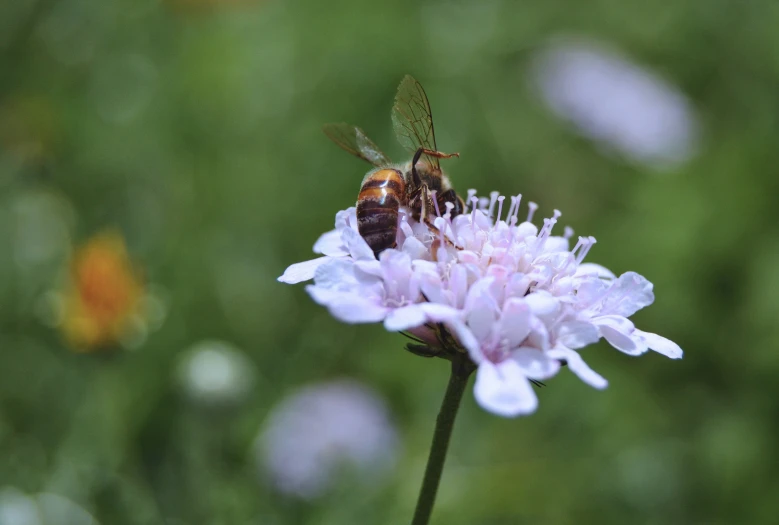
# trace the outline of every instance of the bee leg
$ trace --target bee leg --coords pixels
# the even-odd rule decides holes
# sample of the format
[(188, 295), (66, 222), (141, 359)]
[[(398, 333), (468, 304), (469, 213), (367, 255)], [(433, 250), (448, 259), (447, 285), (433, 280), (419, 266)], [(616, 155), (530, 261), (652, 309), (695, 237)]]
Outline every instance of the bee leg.
[(419, 148), (415, 156), (423, 154), (434, 157), (439, 158), (444, 158), (459, 157), (459, 153), (455, 153), (449, 154), (434, 150), (423, 148)]

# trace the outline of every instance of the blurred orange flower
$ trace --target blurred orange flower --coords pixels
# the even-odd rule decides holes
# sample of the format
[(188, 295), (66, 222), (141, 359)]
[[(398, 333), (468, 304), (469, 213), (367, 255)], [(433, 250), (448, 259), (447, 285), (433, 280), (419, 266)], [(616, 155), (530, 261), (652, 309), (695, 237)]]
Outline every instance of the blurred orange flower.
[(137, 329), (143, 316), (142, 300), (145, 295), (143, 282), (140, 275), (130, 260), (123, 237), (117, 231), (107, 231), (95, 235), (76, 249), (70, 264), (70, 273), (63, 304), (64, 308), (61, 326), (65, 337), (76, 351), (88, 352), (118, 344)]

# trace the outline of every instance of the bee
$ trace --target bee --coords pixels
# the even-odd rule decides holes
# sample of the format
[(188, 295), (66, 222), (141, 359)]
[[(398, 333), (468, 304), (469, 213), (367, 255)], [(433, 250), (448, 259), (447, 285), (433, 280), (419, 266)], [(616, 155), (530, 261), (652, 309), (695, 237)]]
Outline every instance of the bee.
[(466, 209), (463, 200), (453, 189), (448, 177), (442, 171), (439, 160), (460, 155), (443, 153), (437, 150), (431, 108), (426, 94), (420, 83), (410, 76), (406, 76), (399, 85), (392, 111), (392, 120), (395, 133), (400, 143), (413, 154), (411, 161), (401, 164), (394, 164), (359, 127), (347, 124), (326, 124), (323, 129), (326, 135), (344, 150), (374, 165), (375, 169), (368, 172), (362, 180), (356, 206), (358, 231), (377, 257), (384, 250), (395, 247), (400, 207), (406, 207), (416, 221), (427, 224), (432, 231), (438, 232), (432, 222), (438, 211), (443, 214), (446, 210), (446, 203), (452, 203), (451, 216), (456, 217)]

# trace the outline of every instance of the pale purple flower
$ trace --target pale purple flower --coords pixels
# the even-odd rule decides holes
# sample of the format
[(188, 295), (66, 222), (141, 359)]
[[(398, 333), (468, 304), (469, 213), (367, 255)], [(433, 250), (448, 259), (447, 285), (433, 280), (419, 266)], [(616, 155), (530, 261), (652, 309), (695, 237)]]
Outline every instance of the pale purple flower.
[(314, 499), (325, 494), (348, 469), (364, 483), (377, 481), (394, 467), (397, 459), (399, 442), (396, 429), (385, 401), (368, 387), (347, 378), (304, 386), (283, 399), (271, 412), (255, 443), (255, 451), (258, 462), (267, 473), (270, 480), (282, 494), (305, 499)]
[(603, 337), (618, 350), (634, 356), (651, 349), (672, 358), (681, 358), (682, 350), (668, 339), (636, 329), (628, 317), (653, 302), (652, 283), (632, 271), (618, 277), (602, 266), (582, 261), (596, 241), (591, 237), (580, 237), (572, 250), (568, 244), (573, 232), (567, 228), (564, 237), (551, 234), (561, 214), (557, 210), (538, 227), (531, 222), (538, 205), (531, 203), (525, 221), (519, 219), (521, 196), (511, 197), (509, 211), (503, 216), (504, 198), (493, 191), (490, 198), (479, 199), (470, 191), (470, 211), (451, 219), (449, 210), (434, 219), (438, 234), (401, 212), (396, 249), (384, 250), (378, 260), (357, 232), (354, 208), (339, 213), (335, 230), (321, 237), (314, 249), (326, 256), (290, 267), (279, 280), (292, 283), (313, 276), (314, 284), (306, 287), (311, 297), (342, 321), (354, 323), (383, 321), (388, 330), (409, 332), (428, 345), (452, 352), (451, 341), (478, 366), (474, 391), (477, 402), (486, 409), (503, 416), (515, 416), (534, 412), (538, 402), (531, 383), (551, 378), (565, 365), (584, 382), (598, 389), (607, 387), (607, 381), (587, 366), (577, 351)]
[(661, 170), (673, 167), (691, 158), (697, 150), (700, 132), (698, 119), (688, 99), (677, 87), (648, 68), (631, 60), (608, 45), (583, 38), (565, 38), (541, 48), (535, 55), (531, 73), (541, 95), (556, 114), (569, 121), (584, 135), (640, 164)]

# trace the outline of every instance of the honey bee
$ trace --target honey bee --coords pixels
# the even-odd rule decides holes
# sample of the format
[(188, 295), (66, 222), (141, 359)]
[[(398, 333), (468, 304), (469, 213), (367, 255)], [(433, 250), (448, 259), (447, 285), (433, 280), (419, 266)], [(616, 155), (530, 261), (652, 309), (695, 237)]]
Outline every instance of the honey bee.
[(326, 135), (344, 150), (376, 166), (362, 180), (356, 206), (358, 231), (377, 256), (386, 249), (395, 247), (400, 207), (408, 208), (413, 218), (428, 225), (431, 230), (438, 231), (431, 222), (436, 215), (436, 207), (442, 215), (446, 210), (446, 203), (452, 203), (451, 216), (455, 217), (466, 209), (462, 198), (455, 192), (448, 178), (441, 169), (439, 159), (460, 155), (443, 153), (437, 150), (431, 108), (425, 92), (420, 83), (410, 76), (406, 76), (400, 83), (392, 111), (393, 128), (399, 141), (407, 150), (414, 153), (411, 161), (401, 164), (394, 164), (359, 127), (347, 124), (326, 124), (323, 129)]

